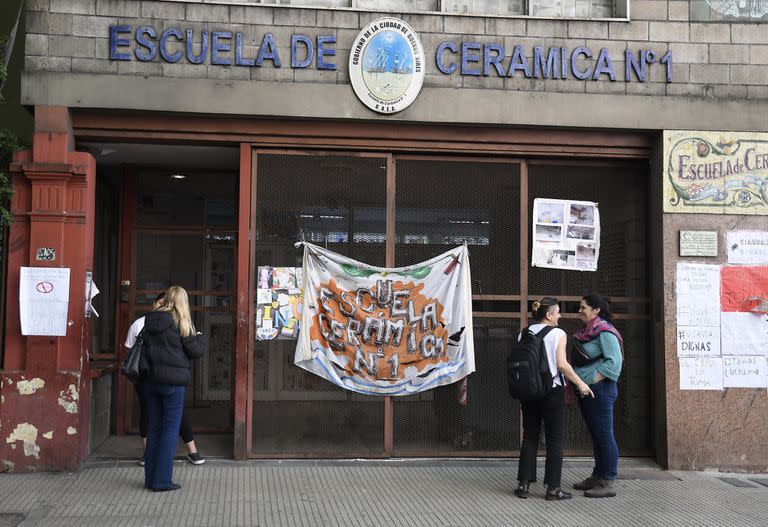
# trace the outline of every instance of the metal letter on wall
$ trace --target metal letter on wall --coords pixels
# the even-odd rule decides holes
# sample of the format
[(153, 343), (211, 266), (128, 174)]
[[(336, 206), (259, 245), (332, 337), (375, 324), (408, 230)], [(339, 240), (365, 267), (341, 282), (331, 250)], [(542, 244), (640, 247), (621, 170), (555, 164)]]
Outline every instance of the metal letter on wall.
[(768, 134), (759, 133), (674, 131), (664, 131), (664, 212), (683, 213), (740, 214), (768, 215)]

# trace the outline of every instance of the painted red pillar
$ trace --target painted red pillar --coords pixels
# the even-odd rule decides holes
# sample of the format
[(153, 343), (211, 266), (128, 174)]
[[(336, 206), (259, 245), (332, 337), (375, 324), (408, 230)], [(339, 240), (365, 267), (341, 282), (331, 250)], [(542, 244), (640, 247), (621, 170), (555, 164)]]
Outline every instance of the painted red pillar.
[[(0, 373), (0, 471), (77, 470), (88, 453), (90, 385), (88, 358), (90, 343), (90, 320), (84, 316), (86, 271), (92, 270), (95, 202), (95, 160), (89, 153), (75, 152), (69, 109), (62, 107), (38, 106), (35, 110), (35, 128), (32, 149), (17, 153), (11, 168), (15, 193), (11, 206), (14, 219), (9, 234), (6, 332), (3, 368)], [(20, 267), (61, 267), (70, 269), (69, 299), (66, 337), (25, 336), (21, 334), (19, 303)], [(56, 255), (52, 261), (38, 259), (38, 249), (52, 249)]]

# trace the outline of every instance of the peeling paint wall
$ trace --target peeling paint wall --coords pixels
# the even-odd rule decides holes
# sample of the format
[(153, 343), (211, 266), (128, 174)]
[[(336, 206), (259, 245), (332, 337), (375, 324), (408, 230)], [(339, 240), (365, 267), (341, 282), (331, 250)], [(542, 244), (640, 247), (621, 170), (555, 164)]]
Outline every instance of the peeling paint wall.
[(30, 380), (21, 379), (17, 384), (17, 389), (21, 395), (30, 395), (36, 393), (37, 390), (43, 388), (45, 385), (45, 381), (37, 377)]
[(39, 459), (40, 448), (37, 444), (38, 431), (36, 427), (28, 423), (23, 423), (16, 426), (12, 433), (6, 438), (6, 443), (11, 444), (11, 448), (16, 448), (15, 442), (22, 441), (24, 449), (24, 455), (29, 456), (33, 456), (37, 459)]
[(35, 376), (12, 372), (3, 372), (0, 378), (0, 396), (4, 402), (0, 416), (0, 471), (59, 470), (77, 470), (84, 457), (86, 445), (77, 433), (86, 417), (79, 404), (81, 395), (86, 387), (81, 386), (81, 375), (73, 372), (56, 372), (40, 373)]

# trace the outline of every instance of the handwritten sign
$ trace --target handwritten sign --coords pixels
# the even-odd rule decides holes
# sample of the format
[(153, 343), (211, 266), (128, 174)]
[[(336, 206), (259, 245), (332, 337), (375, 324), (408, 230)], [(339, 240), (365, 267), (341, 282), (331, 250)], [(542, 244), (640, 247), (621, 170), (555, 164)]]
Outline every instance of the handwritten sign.
[(720, 327), (720, 266), (701, 264), (678, 263), (677, 270), (677, 326), (699, 326)]
[(768, 231), (727, 231), (727, 245), (728, 263), (733, 264), (768, 264)]
[(679, 252), (679, 256), (699, 256), (716, 257), (718, 254), (718, 240), (717, 231), (680, 231)]
[(715, 357), (720, 356), (721, 352), (720, 341), (720, 327), (686, 326), (679, 326), (677, 333), (677, 353), (678, 357)]
[(723, 357), (723, 381), (724, 387), (755, 388), (764, 388), (768, 387), (768, 370), (766, 370), (766, 357), (764, 356), (751, 356)]
[(723, 390), (723, 359), (719, 357), (703, 357), (701, 358), (679, 358), (680, 380), (680, 390)]
[(70, 268), (21, 267), (19, 300), (22, 335), (53, 336), (66, 336), (69, 295)]

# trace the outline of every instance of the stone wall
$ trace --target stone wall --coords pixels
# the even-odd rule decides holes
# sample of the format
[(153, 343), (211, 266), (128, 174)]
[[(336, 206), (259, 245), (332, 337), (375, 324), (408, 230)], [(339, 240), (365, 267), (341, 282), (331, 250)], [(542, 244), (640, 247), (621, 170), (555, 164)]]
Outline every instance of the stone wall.
[[(696, 98), (768, 98), (768, 24), (742, 23), (689, 23), (689, 1), (635, 0), (630, 3), (632, 21), (578, 21), (436, 15), (395, 15), (405, 20), (420, 34), (427, 59), (425, 86), (579, 93), (636, 94), (652, 96), (688, 96)], [(172, 77), (348, 84), (348, 52), (359, 29), (382, 14), (344, 10), (307, 9), (284, 7), (145, 1), (89, 0), (34, 0), (27, 3), (26, 72), (61, 72)], [(504, 67), (509, 66), (511, 51), (519, 43), (531, 60), (534, 46), (575, 48), (584, 45), (597, 54), (602, 47), (610, 51), (619, 80), (624, 77), (624, 50), (652, 49), (660, 57), (669, 50), (673, 55), (672, 83), (666, 82), (666, 69), (658, 64), (650, 65), (648, 82), (611, 81), (604, 75), (598, 80), (527, 79), (520, 70), (511, 77), (499, 77), (492, 68), (490, 76), (445, 75), (438, 70), (433, 56), (438, 45), (444, 41), (504, 44), (507, 54)], [(160, 31), (166, 27), (190, 28), (199, 36), (201, 30), (243, 32), (246, 56), (254, 57), (265, 33), (271, 32), (279, 46), (284, 65), (278, 69), (267, 63), (260, 68), (188, 63), (185, 58), (176, 63), (109, 60), (109, 25), (153, 26)], [(295, 33), (310, 35), (334, 35), (337, 39), (336, 70), (292, 69), (287, 62), (291, 35)]]

